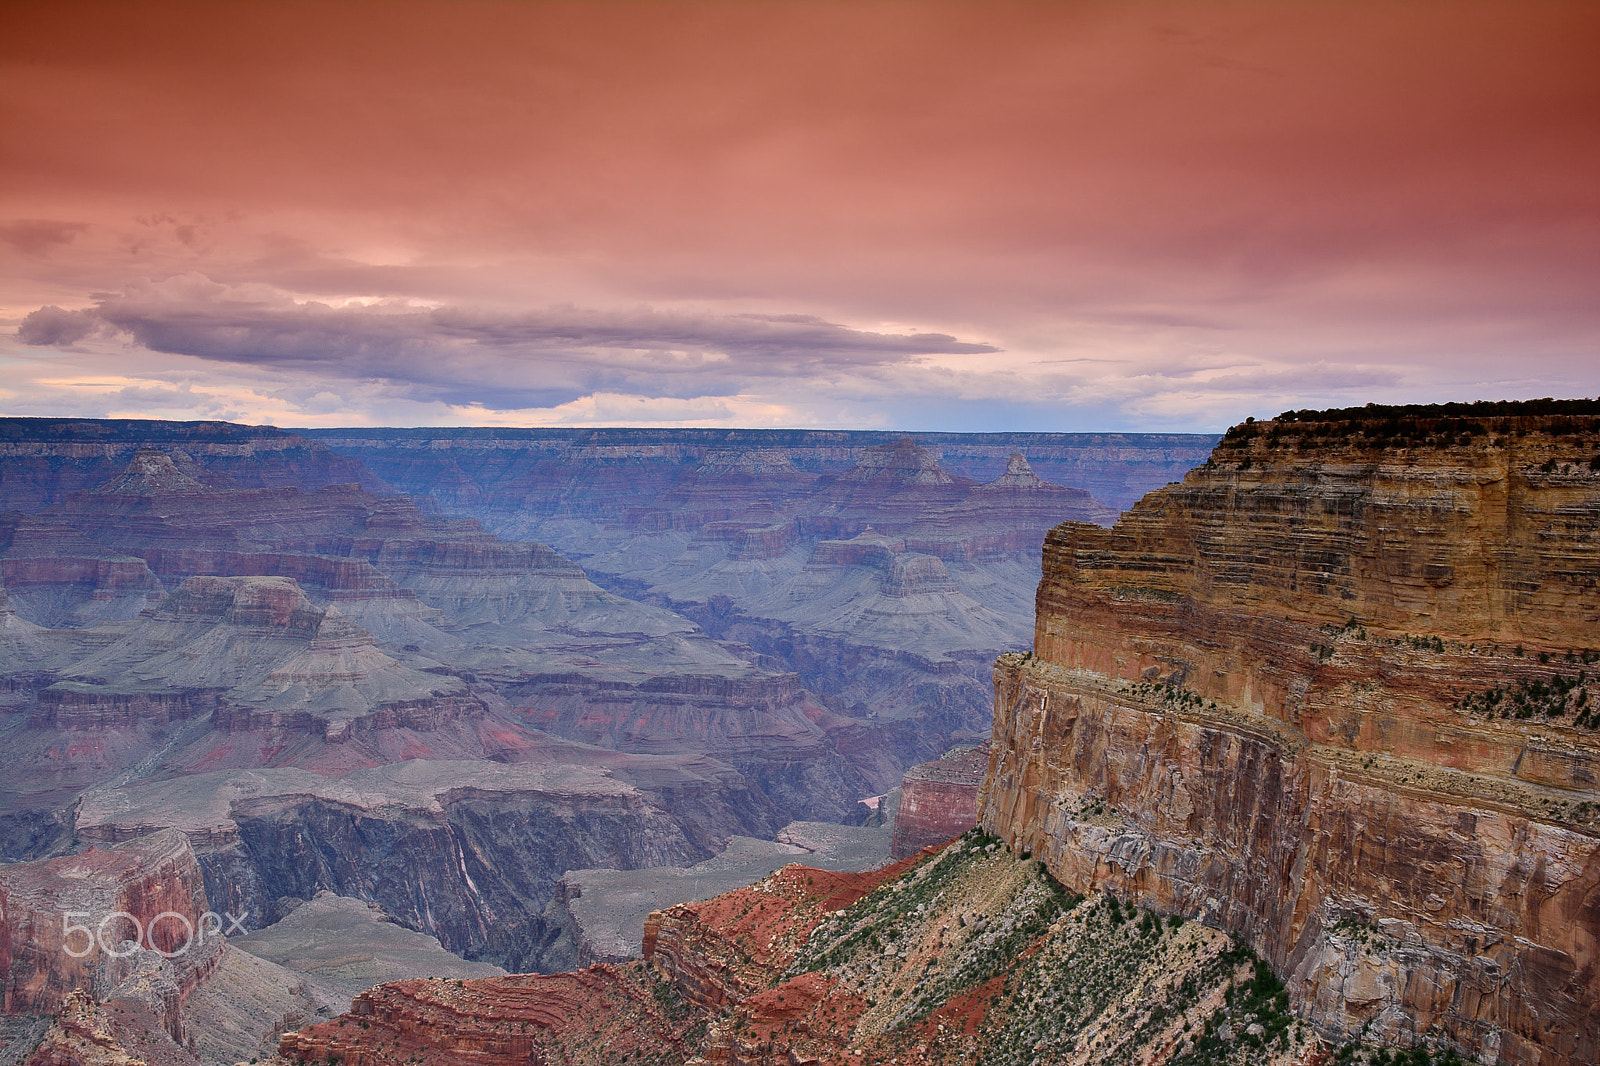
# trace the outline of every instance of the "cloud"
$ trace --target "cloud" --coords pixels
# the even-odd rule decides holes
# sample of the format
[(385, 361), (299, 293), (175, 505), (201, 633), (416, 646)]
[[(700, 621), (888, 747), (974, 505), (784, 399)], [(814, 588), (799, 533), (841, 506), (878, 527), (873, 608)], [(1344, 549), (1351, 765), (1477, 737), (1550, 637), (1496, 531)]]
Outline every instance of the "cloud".
[(68, 244), (81, 232), (88, 228), (87, 223), (40, 219), (23, 219), (0, 224), (0, 240), (11, 246), (23, 254), (33, 256), (42, 255), (56, 245)]
[(424, 308), (404, 301), (334, 304), (301, 300), (264, 285), (228, 286), (196, 273), (156, 282), (140, 282), (117, 294), (97, 294), (94, 307), (74, 312), (47, 306), (25, 316), (17, 338), (31, 346), (70, 346), (100, 328), (130, 337), (145, 349), (213, 361), (404, 385), (415, 399), (506, 408), (553, 407), (598, 393), (684, 399), (733, 395), (762, 380), (811, 378), (911, 362), (932, 355), (987, 355), (1000, 349), (938, 333), (893, 334), (854, 329), (805, 314), (727, 314), (562, 307), (516, 313), (450, 306)]
[(74, 344), (100, 329), (104, 324), (95, 310), (66, 310), (50, 304), (32, 312), (25, 317), (18, 330), (18, 337), (25, 345), (66, 347)]

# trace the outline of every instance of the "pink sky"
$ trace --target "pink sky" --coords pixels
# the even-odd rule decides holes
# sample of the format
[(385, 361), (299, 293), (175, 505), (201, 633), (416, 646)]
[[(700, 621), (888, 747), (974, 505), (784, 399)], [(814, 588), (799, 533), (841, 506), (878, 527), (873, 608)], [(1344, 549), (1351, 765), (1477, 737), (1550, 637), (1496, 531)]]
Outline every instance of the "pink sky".
[(1209, 429), (1303, 405), (1600, 394), (1600, 4), (1356, 4), (291, 4), (4, 4), (0, 14), (0, 412), (232, 419), (292, 425), (501, 423), (808, 425), (940, 429)]

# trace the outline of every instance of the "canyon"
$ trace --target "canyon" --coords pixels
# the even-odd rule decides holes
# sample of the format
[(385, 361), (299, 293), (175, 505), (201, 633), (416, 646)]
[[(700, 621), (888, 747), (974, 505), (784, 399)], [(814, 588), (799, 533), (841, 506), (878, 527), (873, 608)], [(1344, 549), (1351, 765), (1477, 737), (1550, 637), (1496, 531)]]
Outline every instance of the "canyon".
[[(347, 1016), (284, 1036), (279, 1053), (290, 1063), (337, 1055), (366, 1063), (527, 1061), (584, 1063), (1151, 1062), (1487, 1062), (1571, 1066), (1600, 1058), (1600, 781), (1600, 649), (1600, 403), (1572, 402), (1295, 412), (1235, 427), (1184, 481), (1150, 493), (1112, 527), (1067, 521), (1046, 540), (1033, 650), (1000, 655), (994, 667), (994, 729), (976, 805), (981, 827), (868, 875), (787, 866), (747, 889), (651, 914), (640, 961), (554, 977), (387, 984), (358, 998)], [(970, 752), (909, 772), (901, 801), (919, 785), (971, 787)], [(903, 836), (936, 826), (925, 814), (906, 820)]]
[[(115, 1031), (186, 1063), (253, 1054), (264, 1033), (344, 1008), (324, 977), (249, 953), (254, 930), (278, 928), (320, 898), (373, 908), (386, 927), (432, 939), (439, 954), (404, 952), (411, 969), (363, 970), (374, 978), (460, 971), (460, 966), (553, 971), (637, 952), (643, 915), (632, 872), (655, 869), (650, 907), (752, 880), (791, 856), (863, 870), (887, 856), (889, 828), (860, 800), (893, 790), (906, 768), (989, 732), (988, 664), (997, 652), (1025, 644), (1039, 544), (1063, 514), (1108, 523), (1116, 512), (1081, 490), (1042, 480), (1013, 445), (1119, 485), (1163, 478), (1201, 455), (1210, 438), (943, 438), (936, 452), (909, 439), (867, 434), (573, 433), (542, 440), (461, 433), (459, 450), (408, 431), (321, 436), (221, 423), (0, 419), (0, 738), (9, 753), (0, 792), (0, 856), (12, 872), (181, 836), (209, 912), (248, 916), (248, 931), (177, 1004), (112, 997), (106, 976), (63, 978), (10, 1001), (5, 1042), (85, 989), (63, 1046)], [(11, 944), (30, 942), (41, 919), (13, 906), (5, 915)], [(206, 1022), (184, 1029), (181, 1014), (193, 1002)], [(947, 472), (940, 453), (968, 464)]]

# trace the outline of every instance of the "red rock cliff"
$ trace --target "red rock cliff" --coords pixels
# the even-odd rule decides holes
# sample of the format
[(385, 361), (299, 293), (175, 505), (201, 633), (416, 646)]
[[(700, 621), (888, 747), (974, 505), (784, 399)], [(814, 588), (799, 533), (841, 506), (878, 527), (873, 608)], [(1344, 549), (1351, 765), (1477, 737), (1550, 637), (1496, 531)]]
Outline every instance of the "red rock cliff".
[(162, 830), (116, 846), (53, 859), (0, 866), (0, 979), (3, 983), (4, 1014), (57, 1012), (67, 994), (81, 988), (97, 1002), (115, 993), (147, 1004), (175, 1038), (181, 1036), (180, 1017), (183, 1001), (219, 964), (223, 945), (216, 918), (209, 919), (201, 869), (187, 838), (176, 830)]
[(901, 859), (914, 855), (924, 847), (941, 844), (976, 826), (978, 817), (978, 796), (989, 762), (988, 743), (954, 749), (940, 758), (911, 768), (904, 776), (901, 787), (901, 799), (894, 821), (890, 850), (892, 858)]
[(1071, 522), (1050, 533), (1037, 600), (1035, 656), (1004, 656), (997, 665), (993, 757), (983, 800), (983, 826), (1040, 857), (1072, 889), (1099, 889), (1202, 920), (1250, 940), (1286, 979), (1299, 1011), (1327, 1035), (1409, 1044), (1438, 1039), (1485, 1061), (1571, 1065), (1600, 1061), (1600, 721), (1595, 647), (1600, 645), (1600, 422), (1592, 413), (1534, 415), (1504, 406), (1479, 412), (1343, 412), (1234, 427), (1205, 466), (1143, 500), (1110, 530)]

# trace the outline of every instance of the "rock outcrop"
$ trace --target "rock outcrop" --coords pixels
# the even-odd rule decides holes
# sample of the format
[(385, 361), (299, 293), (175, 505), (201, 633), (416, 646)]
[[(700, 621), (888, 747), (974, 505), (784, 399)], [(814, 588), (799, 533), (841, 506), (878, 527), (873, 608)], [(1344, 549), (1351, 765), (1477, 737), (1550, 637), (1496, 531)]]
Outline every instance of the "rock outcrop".
[(218, 922), (211, 919), (200, 866), (186, 836), (170, 830), (147, 835), (117, 846), (49, 860), (0, 865), (0, 971), (6, 1014), (56, 1012), (67, 994), (81, 988), (95, 1002), (116, 998), (144, 1004), (175, 1039), (182, 1039), (181, 1013), (186, 998), (216, 967), (225, 948)]
[(978, 798), (989, 764), (989, 744), (959, 747), (932, 761), (915, 766), (906, 772), (901, 785), (901, 796), (893, 826), (890, 856), (896, 859), (908, 858), (926, 847), (942, 844), (974, 827), (979, 817)]
[(98, 1004), (82, 990), (68, 994), (48, 1032), (26, 1060), (27, 1066), (198, 1066), (198, 1061), (159, 1027), (155, 1018), (138, 1004), (120, 1000), (108, 1005)]
[(205, 491), (205, 487), (196, 479), (180, 471), (167, 453), (154, 448), (140, 448), (133, 456), (126, 471), (93, 490), (99, 494), (145, 496), (196, 493)]
[(1205, 466), (1145, 498), (1111, 529), (1066, 523), (1047, 541), (1033, 655), (1005, 655), (997, 665), (994, 743), (982, 825), (1041, 858), (1062, 883), (1202, 920), (1252, 943), (1284, 977), (1297, 1010), (1331, 1040), (1364, 1034), (1402, 1045), (1447, 1045), (1486, 1061), (1567, 1066), (1600, 1060), (1600, 748), (1594, 712), (1600, 607), (1600, 418), (1580, 402), (1571, 409), (1516, 405), (1295, 414), (1233, 428)]

